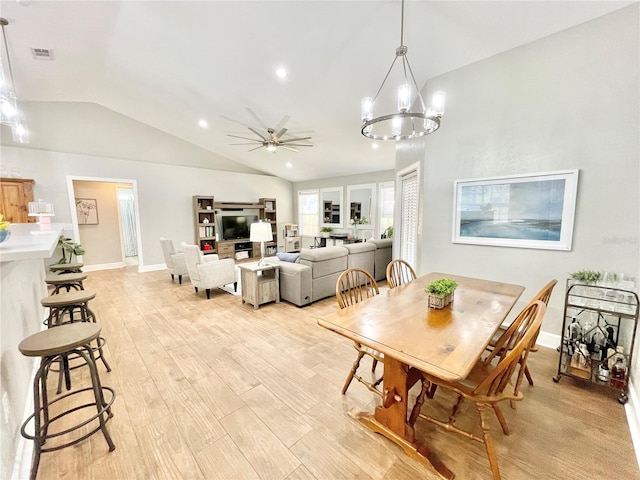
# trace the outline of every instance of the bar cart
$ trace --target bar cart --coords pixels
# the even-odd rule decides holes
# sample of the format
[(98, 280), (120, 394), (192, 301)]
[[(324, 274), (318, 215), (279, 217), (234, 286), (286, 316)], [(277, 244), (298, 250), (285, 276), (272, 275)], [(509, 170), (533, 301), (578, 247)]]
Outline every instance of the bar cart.
[(622, 404), (627, 402), (628, 383), (632, 361), (633, 349), (638, 320), (638, 298), (633, 285), (607, 284), (602, 283), (590, 284), (568, 279), (567, 284), (562, 332), (562, 342), (559, 351), (558, 373), (552, 379), (558, 383), (563, 375), (580, 379), (620, 391), (618, 401)]

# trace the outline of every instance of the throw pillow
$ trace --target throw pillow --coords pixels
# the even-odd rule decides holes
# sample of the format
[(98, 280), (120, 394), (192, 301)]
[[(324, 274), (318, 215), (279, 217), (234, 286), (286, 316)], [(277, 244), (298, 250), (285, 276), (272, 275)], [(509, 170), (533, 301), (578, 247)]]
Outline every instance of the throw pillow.
[(278, 252), (276, 255), (279, 260), (286, 262), (296, 263), (298, 259), (299, 255), (299, 253), (290, 253)]

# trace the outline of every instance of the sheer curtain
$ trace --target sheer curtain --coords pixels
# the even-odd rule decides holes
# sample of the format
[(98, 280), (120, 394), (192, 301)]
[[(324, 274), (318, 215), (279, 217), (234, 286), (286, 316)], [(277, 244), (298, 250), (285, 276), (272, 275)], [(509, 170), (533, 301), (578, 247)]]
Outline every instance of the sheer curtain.
[(133, 257), (138, 255), (137, 248), (137, 242), (135, 222), (134, 200), (130, 193), (133, 193), (128, 189), (119, 189), (119, 198), (121, 217), (122, 226), (125, 257)]

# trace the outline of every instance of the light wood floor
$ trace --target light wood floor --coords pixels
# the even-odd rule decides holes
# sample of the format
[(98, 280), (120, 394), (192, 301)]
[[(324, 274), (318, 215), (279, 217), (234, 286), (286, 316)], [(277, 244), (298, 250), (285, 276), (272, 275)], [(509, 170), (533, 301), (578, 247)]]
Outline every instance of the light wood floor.
[[(256, 312), (237, 297), (216, 289), (208, 301), (202, 292), (196, 296), (190, 282), (178, 287), (166, 272), (136, 273), (134, 267), (117, 270), (90, 273), (86, 286), (98, 293), (91, 305), (103, 327), (112, 373), (99, 368), (103, 383), (117, 389), (113, 420), (107, 423), (117, 448), (109, 454), (104, 438), (98, 433), (76, 446), (43, 455), (38, 479), (272, 479), (434, 479), (432, 474), (388, 440), (369, 431), (346, 414), (352, 408), (372, 410), (378, 399), (355, 381), (345, 397), (339, 392), (356, 353), (349, 341), (316, 325), (316, 319), (338, 308), (334, 297), (301, 309), (286, 303), (264, 305)], [(558, 385), (551, 381), (557, 366), (556, 350), (544, 349), (530, 357), (530, 366), (536, 385), (523, 387), (525, 398), (513, 411), (507, 404), (502, 408), (513, 433), (504, 437), (496, 421), (492, 422), (503, 479), (640, 479), (623, 408), (612, 398), (564, 377)], [(444, 431), (419, 419), (416, 432), (461, 479), (491, 479), (483, 445)], [(454, 400), (441, 392), (425, 404), (425, 411), (446, 413), (442, 406)], [(476, 411), (471, 405), (464, 407), (458, 422), (476, 421)], [(86, 367), (74, 371), (75, 386), (86, 379)]]

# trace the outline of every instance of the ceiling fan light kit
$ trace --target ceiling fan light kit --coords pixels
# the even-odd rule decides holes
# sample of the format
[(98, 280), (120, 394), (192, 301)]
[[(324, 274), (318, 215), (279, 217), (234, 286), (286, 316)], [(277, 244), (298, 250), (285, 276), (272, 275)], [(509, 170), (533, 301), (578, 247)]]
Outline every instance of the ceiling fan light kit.
[[(402, 0), (400, 46), (396, 48), (395, 57), (375, 96), (363, 98), (361, 104), (361, 117), (362, 121), (361, 132), (365, 137), (375, 140), (401, 140), (417, 138), (433, 133), (440, 127), (440, 119), (444, 113), (445, 97), (445, 92), (439, 91), (434, 93), (431, 107), (427, 109), (409, 62), (407, 54), (408, 48), (403, 45), (404, 15), (404, 0)], [(374, 117), (374, 107), (398, 59), (401, 59), (403, 81), (397, 89), (397, 111), (395, 112)], [(414, 88), (417, 96), (416, 100), (412, 102), (412, 96)]]
[(282, 138), (289, 130), (283, 126), (288, 121), (290, 117), (286, 114), (275, 128), (267, 127), (251, 109), (247, 107), (247, 110), (251, 115), (265, 131), (263, 133), (260, 129), (223, 116), (221, 117), (244, 126), (259, 138), (253, 138), (230, 134), (226, 134), (230, 137), (248, 140), (248, 142), (231, 144), (232, 145), (258, 145), (248, 151), (250, 152), (264, 147), (268, 152), (275, 154), (279, 148), (295, 152), (300, 151), (295, 147), (312, 147), (312, 144), (293, 143), (295, 142), (308, 141), (311, 137)]

